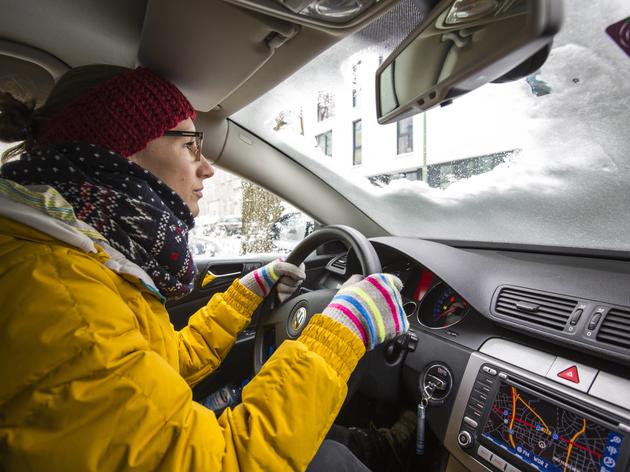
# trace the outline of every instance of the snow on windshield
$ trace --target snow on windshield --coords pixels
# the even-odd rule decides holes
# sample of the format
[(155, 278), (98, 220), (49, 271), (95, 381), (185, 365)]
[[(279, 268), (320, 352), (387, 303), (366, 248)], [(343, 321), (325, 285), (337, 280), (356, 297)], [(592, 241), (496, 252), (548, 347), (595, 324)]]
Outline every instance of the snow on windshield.
[[(233, 118), (278, 145), (328, 181), (392, 234), (451, 240), (487, 241), (625, 250), (630, 250), (629, 230), (630, 198), (630, 162), (627, 126), (630, 116), (630, 58), (605, 34), (606, 27), (630, 16), (630, 7), (625, 0), (601, 3), (581, 0), (566, 3), (566, 18), (562, 32), (556, 37), (550, 57), (540, 71), (527, 79), (507, 84), (488, 85), (455, 101), (453, 105), (413, 118), (413, 132), (426, 125), (426, 139), (413, 138), (414, 152), (400, 155), (400, 125), (398, 129), (398, 155), (369, 160), (370, 148), (385, 156), (380, 143), (370, 143), (369, 128), (376, 120), (363, 118), (362, 159), (356, 166), (356, 144), (352, 160), (335, 156), (323, 147), (304, 131), (304, 119), (287, 119), (287, 127), (277, 127), (277, 112), (287, 108), (287, 96), (292, 104), (302, 101), (309, 80), (314, 91), (321, 90), (326, 79), (346, 85), (354, 80), (352, 64), (369, 62), (359, 38), (347, 39), (340, 50), (337, 46), (305, 68), (309, 75), (301, 75), (302, 71)], [(492, 163), (479, 171), (463, 172), (461, 163), (471, 159), (494, 155)], [(416, 177), (432, 167), (442, 173), (438, 183)], [(315, 133), (326, 129), (316, 122)], [(367, 100), (374, 101), (373, 88)], [(397, 125), (387, 125), (394, 133)], [(424, 168), (419, 159), (424, 152)]]

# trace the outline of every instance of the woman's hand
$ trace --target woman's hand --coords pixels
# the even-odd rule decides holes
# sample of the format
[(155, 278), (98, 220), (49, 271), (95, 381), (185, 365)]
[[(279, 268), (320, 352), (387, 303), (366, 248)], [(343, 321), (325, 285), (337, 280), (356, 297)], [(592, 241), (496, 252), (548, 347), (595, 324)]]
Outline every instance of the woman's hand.
[(398, 278), (390, 274), (373, 274), (360, 280), (361, 276), (353, 276), (343, 285), (327, 307), (323, 310), (323, 315), (331, 318), (347, 327), (362, 340), (367, 350), (371, 350), (378, 344), (404, 333), (408, 330), (409, 325), (402, 307), (400, 291), (402, 283)]
[(257, 295), (264, 298), (268, 294), (275, 283), (278, 282), (277, 291), (279, 301), (282, 302), (291, 296), (297, 289), (305, 279), (305, 267), (303, 263), (299, 266), (286, 262), (279, 258), (272, 262), (243, 276), (240, 280), (241, 284)]

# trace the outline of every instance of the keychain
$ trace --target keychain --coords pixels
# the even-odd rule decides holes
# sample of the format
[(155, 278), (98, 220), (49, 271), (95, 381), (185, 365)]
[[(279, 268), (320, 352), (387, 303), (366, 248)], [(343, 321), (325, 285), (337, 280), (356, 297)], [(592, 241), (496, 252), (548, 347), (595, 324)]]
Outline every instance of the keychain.
[(426, 413), (427, 408), (431, 399), (436, 386), (433, 382), (429, 382), (422, 390), (421, 396), (421, 400), (417, 407), (417, 423), (416, 446), (416, 454), (420, 456), (424, 454), (425, 444)]

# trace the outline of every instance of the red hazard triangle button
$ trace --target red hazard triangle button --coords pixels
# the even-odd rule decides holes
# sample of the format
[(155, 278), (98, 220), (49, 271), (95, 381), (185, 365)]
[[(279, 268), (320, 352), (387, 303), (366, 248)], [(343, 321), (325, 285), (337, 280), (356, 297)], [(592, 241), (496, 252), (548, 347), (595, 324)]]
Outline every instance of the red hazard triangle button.
[(557, 357), (547, 372), (546, 377), (554, 381), (564, 384), (564, 385), (583, 392), (588, 392), (598, 372), (596, 369), (565, 358)]
[(558, 373), (557, 376), (568, 381), (578, 384), (580, 381), (577, 366), (574, 365)]

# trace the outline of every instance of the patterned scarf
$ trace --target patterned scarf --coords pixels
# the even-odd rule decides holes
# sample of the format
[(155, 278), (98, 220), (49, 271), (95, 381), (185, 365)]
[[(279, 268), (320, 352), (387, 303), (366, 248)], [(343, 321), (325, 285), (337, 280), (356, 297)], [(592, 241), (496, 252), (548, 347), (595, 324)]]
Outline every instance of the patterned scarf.
[(91, 145), (75, 143), (48, 147), (24, 154), (18, 160), (7, 163), (0, 170), (0, 176), (17, 182), (23, 185), (49, 185), (55, 188), (72, 206), (78, 219), (88, 223), (107, 239), (112, 246), (143, 269), (152, 279), (162, 294), (168, 298), (176, 298), (187, 294), (192, 290), (196, 271), (187, 242), (188, 232), (194, 225), (193, 215), (182, 199), (165, 184), (148, 171), (116, 153)]

